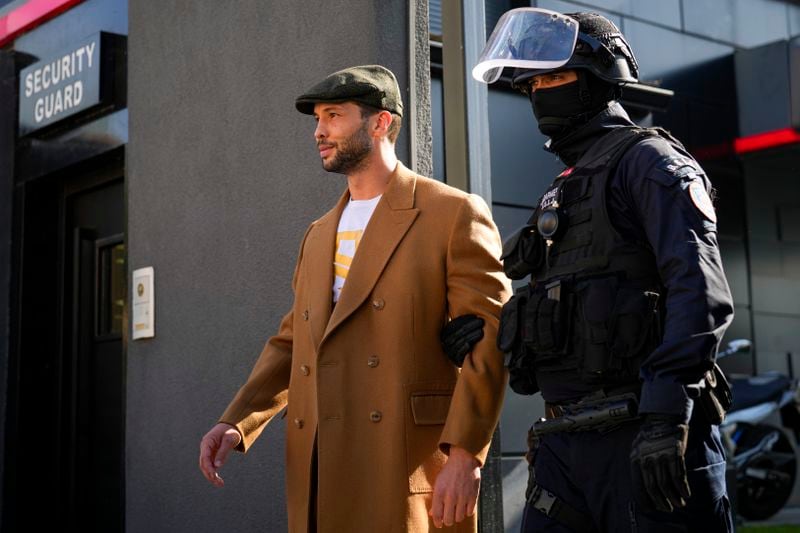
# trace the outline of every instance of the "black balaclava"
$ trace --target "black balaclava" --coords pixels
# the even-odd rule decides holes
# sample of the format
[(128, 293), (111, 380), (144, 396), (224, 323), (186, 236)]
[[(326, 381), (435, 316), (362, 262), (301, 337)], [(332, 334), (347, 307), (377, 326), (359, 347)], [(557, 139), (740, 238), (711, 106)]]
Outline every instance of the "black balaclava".
[(541, 133), (551, 138), (553, 143), (557, 143), (561, 139), (571, 134), (608, 106), (609, 102), (617, 98), (619, 90), (617, 86), (602, 80), (586, 70), (576, 68), (577, 81), (556, 87), (544, 89), (538, 89), (530, 92), (530, 101)]

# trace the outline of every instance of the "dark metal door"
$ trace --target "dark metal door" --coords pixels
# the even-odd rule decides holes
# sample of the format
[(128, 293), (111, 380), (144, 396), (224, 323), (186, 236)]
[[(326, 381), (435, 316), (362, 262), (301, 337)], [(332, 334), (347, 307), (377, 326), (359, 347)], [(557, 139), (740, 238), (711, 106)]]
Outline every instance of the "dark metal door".
[(114, 532), (123, 530), (124, 488), (124, 383), (125, 368), (123, 342), (126, 280), (122, 181), (96, 188), (65, 193), (64, 316), (64, 338), (61, 367), (61, 474), (65, 497), (61, 499), (62, 512), (71, 524), (82, 531)]
[(124, 152), (118, 150), (40, 178), (19, 181), (14, 190), (13, 256), (8, 390), (4, 438), (5, 456), (3, 473), (2, 532), (73, 530), (117, 533), (124, 530), (124, 458), (125, 336), (126, 280), (124, 229)]

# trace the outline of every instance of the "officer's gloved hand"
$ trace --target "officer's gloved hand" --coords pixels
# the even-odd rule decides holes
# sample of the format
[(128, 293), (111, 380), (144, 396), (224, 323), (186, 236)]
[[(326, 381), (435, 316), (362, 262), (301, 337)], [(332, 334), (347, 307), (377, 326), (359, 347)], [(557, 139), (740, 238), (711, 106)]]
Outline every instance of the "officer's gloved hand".
[(444, 351), (447, 356), (456, 366), (461, 367), (467, 354), (471, 352), (475, 344), (483, 338), (483, 334), (484, 319), (471, 314), (457, 317), (446, 324), (443, 328), (440, 334), (440, 338)]
[(671, 415), (647, 414), (644, 418), (639, 433), (634, 440), (630, 456), (634, 486), (643, 487), (643, 498), (660, 511), (671, 512), (676, 508), (685, 506), (690, 493), (684, 457), (688, 438), (688, 426), (681, 417)]

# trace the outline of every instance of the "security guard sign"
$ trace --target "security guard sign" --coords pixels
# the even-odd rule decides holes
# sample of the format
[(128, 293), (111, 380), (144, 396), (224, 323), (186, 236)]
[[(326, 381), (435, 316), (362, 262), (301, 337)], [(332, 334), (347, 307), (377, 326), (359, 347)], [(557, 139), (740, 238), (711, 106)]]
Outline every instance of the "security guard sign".
[(84, 111), (112, 103), (118, 95), (124, 93), (124, 87), (121, 83), (124, 69), (124, 37), (104, 32), (99, 32), (60, 50), (55, 54), (27, 67), (20, 72), (19, 83), (19, 136), (26, 135)]
[(694, 180), (689, 184), (688, 191), (691, 199), (696, 208), (700, 211), (705, 218), (714, 223), (717, 222), (715, 211), (711, 200), (702, 182), (698, 180)]

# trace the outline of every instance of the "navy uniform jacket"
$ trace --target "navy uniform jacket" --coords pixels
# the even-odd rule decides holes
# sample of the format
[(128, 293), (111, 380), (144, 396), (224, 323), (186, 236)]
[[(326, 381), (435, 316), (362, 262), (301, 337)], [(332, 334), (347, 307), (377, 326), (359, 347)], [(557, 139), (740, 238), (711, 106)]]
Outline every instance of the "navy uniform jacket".
[[(700, 166), (687, 152), (677, 149), (660, 137), (648, 137), (628, 149), (608, 183), (607, 203), (611, 222), (624, 238), (642, 243), (653, 251), (659, 275), (666, 290), (664, 339), (661, 345), (645, 359), (640, 372), (642, 391), (639, 413), (658, 413), (690, 416), (692, 407), (689, 391), (713, 365), (718, 345), (733, 316), (732, 298), (723, 270), (717, 241), (716, 218), (711, 201), (711, 184)], [(613, 104), (588, 124), (591, 135), (584, 139), (583, 145), (612, 128), (632, 124), (620, 104)], [(546, 400), (555, 387), (566, 385), (540, 372), (536, 378)]]

